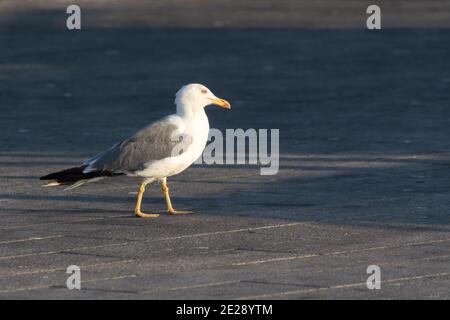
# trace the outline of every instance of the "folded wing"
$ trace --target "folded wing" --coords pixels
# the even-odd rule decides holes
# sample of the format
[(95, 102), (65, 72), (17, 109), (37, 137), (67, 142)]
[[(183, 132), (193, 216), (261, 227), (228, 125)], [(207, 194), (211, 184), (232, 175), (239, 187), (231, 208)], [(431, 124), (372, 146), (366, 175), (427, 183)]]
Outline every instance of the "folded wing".
[(165, 118), (144, 128), (131, 137), (120, 142), (109, 149), (105, 152), (85, 162), (86, 167), (85, 172), (101, 170), (118, 173), (131, 173), (142, 170), (146, 164), (169, 157), (179, 155), (186, 151), (188, 147), (192, 144), (192, 136), (178, 133), (178, 127), (169, 120), (169, 118)]

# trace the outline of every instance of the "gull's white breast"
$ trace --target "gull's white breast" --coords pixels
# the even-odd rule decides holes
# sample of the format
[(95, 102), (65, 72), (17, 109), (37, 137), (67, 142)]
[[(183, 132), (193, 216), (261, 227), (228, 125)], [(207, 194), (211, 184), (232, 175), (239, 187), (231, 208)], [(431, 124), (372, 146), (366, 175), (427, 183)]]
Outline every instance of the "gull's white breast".
[(174, 115), (170, 117), (170, 122), (177, 126), (177, 135), (186, 135), (193, 141), (181, 155), (166, 158), (148, 163), (144, 170), (136, 172), (135, 175), (147, 178), (162, 178), (175, 175), (183, 171), (187, 168), (201, 156), (208, 140), (209, 128), (209, 122), (205, 112), (200, 113), (187, 118)]

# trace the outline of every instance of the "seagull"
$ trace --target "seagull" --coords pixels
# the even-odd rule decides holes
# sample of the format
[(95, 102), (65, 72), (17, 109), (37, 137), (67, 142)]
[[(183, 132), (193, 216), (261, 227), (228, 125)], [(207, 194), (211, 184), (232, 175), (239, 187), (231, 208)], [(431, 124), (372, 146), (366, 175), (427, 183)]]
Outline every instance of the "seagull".
[(208, 118), (205, 112), (205, 107), (209, 105), (216, 105), (225, 109), (232, 109), (228, 101), (217, 97), (204, 85), (194, 83), (183, 86), (175, 95), (176, 113), (165, 117), (148, 125), (130, 137), (117, 143), (105, 151), (89, 159), (79, 166), (48, 174), (39, 179), (44, 180), (52, 180), (43, 187), (68, 186), (66, 189), (76, 188), (88, 182), (92, 182), (108, 177), (123, 175), (140, 179), (140, 183), (135, 210), (135, 216), (143, 218), (157, 218), (160, 214), (148, 214), (141, 211), (142, 199), (147, 185), (155, 181), (160, 181), (167, 206), (167, 212), (172, 215), (193, 213), (189, 211), (177, 211), (172, 207), (167, 184), (167, 177), (173, 176), (185, 170), (201, 156), (208, 140), (209, 126)]

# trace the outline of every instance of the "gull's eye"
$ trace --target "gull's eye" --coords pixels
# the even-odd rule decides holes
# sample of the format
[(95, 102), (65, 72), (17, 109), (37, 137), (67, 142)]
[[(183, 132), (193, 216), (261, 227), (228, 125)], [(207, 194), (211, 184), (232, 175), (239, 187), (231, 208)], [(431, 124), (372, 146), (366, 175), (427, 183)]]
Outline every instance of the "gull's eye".
[(203, 94), (207, 94), (208, 91), (206, 89), (202, 89), (201, 92)]

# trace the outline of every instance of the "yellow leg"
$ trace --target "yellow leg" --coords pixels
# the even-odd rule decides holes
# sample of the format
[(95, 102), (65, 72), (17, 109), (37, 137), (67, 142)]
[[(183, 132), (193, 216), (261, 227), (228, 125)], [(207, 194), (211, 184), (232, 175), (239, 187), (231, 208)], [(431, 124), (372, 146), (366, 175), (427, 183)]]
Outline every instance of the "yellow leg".
[(167, 208), (167, 212), (170, 214), (175, 215), (190, 214), (194, 212), (190, 211), (178, 211), (173, 209), (171, 202), (169, 193), (169, 189), (167, 186), (166, 178), (162, 179), (162, 189), (165, 197)]
[(141, 212), (141, 206), (143, 195), (145, 191), (145, 189), (146, 183), (143, 182), (140, 186), (138, 194), (138, 196), (135, 211), (136, 216), (143, 218), (155, 218), (160, 216), (160, 214), (148, 214)]

